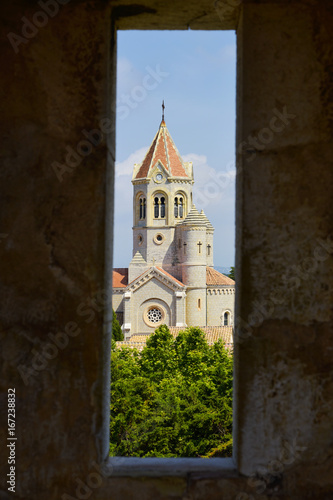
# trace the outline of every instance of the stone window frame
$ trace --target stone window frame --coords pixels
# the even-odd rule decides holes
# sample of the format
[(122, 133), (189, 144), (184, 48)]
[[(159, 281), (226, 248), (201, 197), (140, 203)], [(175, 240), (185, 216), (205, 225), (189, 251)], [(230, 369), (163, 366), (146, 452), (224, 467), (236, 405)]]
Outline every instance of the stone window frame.
[[(215, 476), (217, 473), (220, 477), (231, 478), (238, 476), (238, 470), (236, 464), (237, 459), (234, 452), (233, 458), (210, 458), (209, 460), (202, 458), (159, 458), (109, 457), (107, 458), (106, 469), (113, 478), (132, 477), (187, 477), (191, 474), (201, 473)], [(153, 220), (162, 220), (154, 218), (154, 198), (158, 195), (165, 196), (166, 201), (165, 216), (166, 223), (168, 224), (168, 217), (170, 202), (168, 194), (161, 189), (157, 189), (150, 195), (151, 203), (151, 214)], [(187, 243), (184, 241), (183, 250), (185, 256)], [(233, 435), (235, 436), (237, 426), (234, 425)], [(234, 451), (237, 445), (234, 437)], [(193, 202), (193, 195), (191, 192), (191, 205)], [(117, 54), (114, 54), (115, 59)], [(187, 197), (185, 203), (187, 203)]]
[(146, 218), (146, 197), (144, 196), (140, 196), (139, 201), (139, 220), (145, 220)]
[[(271, 107), (284, 95), (274, 79), (270, 79), (267, 72), (263, 80), (254, 56), (261, 47), (256, 36), (251, 38), (252, 23), (256, 23), (256, 14), (260, 10), (262, 26), (269, 23), (275, 37), (271, 41), (271, 47), (277, 51), (281, 70), (288, 68), (290, 46), (300, 35), (302, 24), (290, 26), (289, 5), (278, 6), (273, 2), (281, 17), (273, 19), (271, 12), (272, 6), (262, 2), (244, 2), (233, 0), (218, 1), (213, 3), (218, 10), (219, 22), (210, 21), (214, 17), (207, 5), (208, 15), (194, 2), (184, 2), (185, 23), (177, 21), (182, 14), (176, 2), (164, 3), (162, 13), (158, 4), (154, 4), (154, 8), (129, 3), (119, 6), (119, 12), (122, 17), (122, 29), (184, 29), (192, 28), (215, 29), (237, 29), (238, 44), (237, 71), (237, 122), (236, 126), (237, 166), (236, 186), (237, 191), (236, 208), (236, 265), (242, 270), (255, 268), (254, 256), (249, 254), (249, 235), (253, 229), (257, 236), (261, 234), (255, 222), (254, 213), (247, 213), (244, 207), (249, 208), (253, 202), (253, 194), (248, 186), (257, 178), (259, 169), (263, 186), (267, 168), (260, 170), (262, 158), (252, 148), (246, 147), (249, 134), (266, 127), (270, 117)], [(276, 458), (276, 434), (271, 424), (272, 413), (267, 402), (262, 406), (266, 412), (262, 425), (255, 427), (253, 423), (257, 417), (249, 398), (249, 390), (257, 389), (254, 378), (258, 370), (258, 359), (264, 366), (264, 374), (269, 377), (273, 374), (270, 370), (271, 355), (267, 350), (259, 349), (259, 355), (254, 358), (253, 351), (265, 335), (255, 326), (249, 334), (242, 324), (242, 317), (247, 320), (253, 311), (253, 301), (246, 286), (240, 280), (236, 306), (237, 311), (234, 352), (235, 358), (234, 399), (234, 452), (233, 459), (131, 459), (109, 459), (110, 475), (118, 485), (117, 477), (132, 478), (138, 477), (141, 482), (144, 477), (154, 476), (161, 480), (166, 476), (187, 478), (186, 496), (195, 497), (206, 487), (213, 496), (233, 498), (253, 493), (253, 487), (249, 486), (245, 476), (254, 476), (261, 466)], [(295, 127), (296, 131), (289, 128), (285, 137), (275, 136), (275, 155), (285, 151), (285, 140), (296, 147), (300, 131)], [(292, 41), (283, 45), (279, 38), (283, 24)], [(288, 95), (286, 105), (291, 106), (294, 98), (300, 106), (297, 90)], [(287, 355), (294, 352), (279, 340), (278, 348)], [(310, 63), (314, 62), (313, 47), (305, 47)], [(306, 13), (302, 12), (302, 22), (308, 21), (312, 13), (304, 6)], [(147, 482), (147, 487), (151, 493), (146, 498), (155, 496), (153, 482)], [(263, 50), (260, 54), (264, 62), (270, 63), (267, 53), (272, 51)], [(256, 201), (267, 202), (258, 190)], [(258, 446), (258, 438), (264, 439), (264, 446)], [(320, 235), (318, 226), (312, 227), (315, 234)], [(283, 247), (280, 256), (288, 251), (288, 247)], [(265, 283), (263, 270), (259, 278)], [(246, 364), (246, 371), (240, 369), (241, 364)], [(289, 425), (287, 431), (294, 431), (294, 427)], [(261, 92), (257, 92), (259, 77)], [(285, 435), (286, 429), (280, 427), (281, 432)], [(104, 445), (108, 445), (106, 432)], [(251, 161), (251, 168), (244, 168), (249, 166), (247, 160)], [(313, 123), (307, 116), (306, 123)], [(113, 61), (110, 68), (116, 69)], [(295, 383), (301, 380), (294, 376)], [(104, 428), (108, 430), (108, 419)], [(115, 98), (112, 105), (115, 110)], [(168, 484), (168, 477), (163, 484)], [(281, 209), (282, 216), (286, 212)], [(114, 57), (116, 46), (114, 42)]]
[[(136, 195), (135, 200), (135, 223), (136, 225), (143, 221), (147, 220), (147, 199), (145, 194), (143, 191), (139, 191)], [(140, 206), (141, 200), (145, 200), (145, 216), (144, 218), (140, 218)]]
[[(327, 180), (331, 179), (331, 131), (327, 113), (331, 88), (323, 76), (330, 75), (328, 55), (333, 46), (329, 34), (332, 11), (328, 1), (302, 3), (302, 9), (294, 2), (224, 0), (204, 1), (169, 2), (120, 0), (86, 2), (63, 2), (58, 14), (26, 44), (19, 46), (15, 61), (11, 44), (3, 44), (3, 61), (15, 65), (17, 76), (11, 83), (11, 95), (20, 97), (21, 107), (12, 98), (4, 102), (4, 136), (11, 160), (3, 169), (6, 176), (9, 167), (10, 181), (2, 190), (21, 193), (23, 184), (25, 195), (2, 199), (10, 213), (26, 215), (22, 222), (9, 229), (1, 246), (11, 252), (20, 269), (13, 275), (12, 266), (1, 266), (8, 285), (3, 297), (17, 299), (1, 312), (7, 326), (2, 339), (8, 355), (2, 368), (3, 386), (17, 388), (18, 419), (30, 412), (34, 416), (28, 431), (20, 443), (19, 457), (24, 466), (16, 495), (23, 499), (27, 490), (34, 492), (36, 500), (44, 498), (46, 489), (52, 498), (92, 497), (97, 500), (132, 498), (163, 499), (223, 498), (233, 500), (258, 496), (256, 487), (264, 487), (263, 496), (284, 498), (323, 497), (328, 490), (327, 463), (331, 456), (328, 437), (332, 432), (331, 420), (318, 418), (331, 399), (324, 356), (331, 331), (331, 303), (322, 296), (323, 286), (331, 284), (332, 234), (329, 224), (332, 206)], [(236, 269), (239, 275), (236, 302), (234, 412), (234, 459), (227, 468), (228, 459), (131, 459), (109, 460), (109, 428), (111, 308), (96, 308), (93, 319), (76, 318), (75, 310), (81, 299), (93, 301), (97, 290), (105, 289), (111, 296), (112, 268), (113, 179), (115, 156), (115, 67), (116, 41), (112, 26), (129, 29), (234, 29), (238, 24), (235, 4), (242, 10), (238, 26), (237, 129)], [(281, 279), (281, 272), (312, 256), (321, 260), (314, 279), (305, 280), (298, 291), (301, 319), (290, 308), (290, 302), (281, 303), (281, 294), (274, 296), (278, 303), (264, 323), (247, 325), (251, 315), (259, 312), (257, 303), (268, 295), (268, 287)], [(13, 369), (21, 361), (31, 368), (33, 346), (40, 348), (42, 325), (46, 333), (51, 325), (61, 334), (66, 323), (78, 319), (83, 331), (27, 383)], [(104, 142), (76, 168), (60, 165), (64, 177), (61, 186), (52, 171), (51, 160), (65, 161), (65, 144), (80, 144), (84, 126), (86, 132), (101, 127)], [(36, 5), (24, 0), (3, 11), (5, 28), (20, 34), (22, 11), (29, 21), (36, 17)], [(260, 152), (248, 143), (277, 123), (274, 108), (292, 118), (290, 125)], [(51, 273), (45, 242), (62, 267)], [(293, 449), (277, 463), (284, 438)], [(278, 477), (264, 474), (272, 464), (279, 469)], [(306, 217), (294, 217), (304, 210), (305, 193), (311, 201), (306, 207)], [(29, 251), (31, 240), (41, 258), (35, 259)], [(33, 182), (25, 182), (27, 158), (31, 167), (28, 173)], [(283, 392), (271, 390), (274, 378)], [(312, 334), (319, 351), (313, 352)], [(311, 414), (303, 404), (308, 398)], [(55, 399), (61, 411), (53, 411)], [(279, 406), (287, 418), (279, 418)], [(31, 452), (38, 442), (38, 453)], [(328, 318), (317, 317), (319, 311)], [(294, 191), (299, 182), (302, 190)]]
[[(161, 190), (157, 190), (152, 193), (151, 197), (152, 203), (151, 202), (152, 212), (152, 216), (153, 220), (165, 220), (167, 224), (168, 222), (169, 198), (168, 194), (165, 191)], [(158, 206), (158, 217), (155, 216), (155, 198), (158, 198), (159, 201)], [(162, 206), (160, 202), (161, 202), (162, 198), (164, 198), (164, 216), (161, 215)]]
[[(222, 314), (222, 326), (231, 326), (232, 324), (232, 315), (230, 310), (228, 309), (226, 310), (224, 310)], [(227, 324), (225, 324), (225, 315), (227, 315)]]
[[(184, 220), (186, 216), (187, 212), (187, 197), (185, 192), (181, 191), (177, 191), (174, 196), (173, 200), (174, 204), (174, 213), (173, 215), (175, 219), (180, 220)], [(180, 207), (179, 200), (181, 197), (183, 202), (182, 205), (182, 216), (179, 216), (179, 205)], [(176, 213), (176, 208), (177, 206), (177, 216)], [(177, 201), (177, 205), (176, 206), (176, 201)]]
[[(152, 303), (154, 304), (150, 304), (144, 309), (143, 316), (143, 320), (146, 325), (151, 328), (156, 328), (160, 326), (165, 321), (166, 315), (166, 311), (162, 305), (158, 303)], [(151, 322), (148, 317), (149, 311), (153, 310), (151, 309), (158, 309), (161, 313), (161, 318), (159, 322), (155, 323)]]
[(161, 245), (165, 240), (165, 235), (163, 233), (159, 232), (154, 235), (153, 240), (156, 245)]

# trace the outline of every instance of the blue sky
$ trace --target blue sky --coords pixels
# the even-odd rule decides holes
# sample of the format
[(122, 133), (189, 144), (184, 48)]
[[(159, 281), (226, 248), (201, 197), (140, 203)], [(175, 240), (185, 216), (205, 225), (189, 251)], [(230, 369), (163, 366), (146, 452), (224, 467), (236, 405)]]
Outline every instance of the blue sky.
[(132, 257), (132, 190), (131, 177), (134, 163), (141, 163), (158, 129), (161, 119), (161, 103), (165, 101), (165, 120), (169, 131), (184, 161), (193, 161), (194, 175), (194, 202), (199, 210), (203, 209), (215, 228), (214, 243), (214, 265), (227, 267), (234, 265), (235, 218), (234, 214), (235, 196), (235, 107), (236, 37), (233, 31), (190, 31), (118, 31), (117, 106), (115, 228), (114, 267), (127, 267)]

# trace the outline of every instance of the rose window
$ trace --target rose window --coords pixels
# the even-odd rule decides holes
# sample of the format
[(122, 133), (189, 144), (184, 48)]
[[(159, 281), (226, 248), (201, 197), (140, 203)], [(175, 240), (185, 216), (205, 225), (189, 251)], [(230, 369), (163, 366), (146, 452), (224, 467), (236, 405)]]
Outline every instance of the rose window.
[(159, 323), (162, 319), (162, 311), (159, 309), (155, 307), (156, 308), (151, 308), (147, 313), (148, 320), (152, 323)]

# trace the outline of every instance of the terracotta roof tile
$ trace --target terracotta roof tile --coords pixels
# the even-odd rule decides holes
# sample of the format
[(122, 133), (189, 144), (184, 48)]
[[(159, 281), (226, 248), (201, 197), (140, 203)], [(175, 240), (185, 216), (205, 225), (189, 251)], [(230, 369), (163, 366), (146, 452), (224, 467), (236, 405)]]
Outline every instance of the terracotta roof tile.
[(151, 162), (155, 149), (156, 144), (158, 137), (158, 133), (157, 133), (144, 159), (138, 172), (136, 176), (136, 178), (144, 178), (147, 176), (150, 166)]
[[(164, 270), (164, 269), (157, 266), (155, 266), (158, 270), (170, 278), (178, 284), (182, 285), (180, 286), (185, 286), (185, 285), (174, 277), (169, 273)], [(135, 281), (146, 273), (149, 272), (151, 268), (147, 269), (142, 273), (132, 280), (129, 284), (133, 283)]]
[(221, 273), (210, 267), (206, 267), (206, 284), (209, 285), (235, 285), (235, 281)]
[(174, 277), (169, 273), (164, 270), (164, 269), (157, 266), (156, 267), (156, 268), (170, 278), (174, 281), (181, 285), (182, 286), (186, 286), (183, 283)]
[[(199, 327), (205, 334), (208, 344), (211, 345), (216, 342), (220, 339), (228, 345), (233, 343), (233, 326), (205, 326), (203, 327)], [(170, 333), (174, 336), (172, 337), (177, 337), (180, 331), (184, 331), (186, 327), (169, 327)]]
[(146, 178), (149, 174), (150, 169), (154, 167), (159, 160), (170, 176), (188, 178), (188, 175), (186, 171), (182, 160), (164, 122), (162, 122), (156, 135), (135, 177), (137, 179)]
[(114, 268), (113, 271), (113, 287), (116, 288), (123, 288), (127, 286), (128, 282), (128, 268)]
[(184, 168), (175, 146), (166, 128), (166, 131), (165, 138), (168, 152), (170, 168), (170, 173), (172, 176), (179, 177), (188, 177), (188, 176)]
[[(225, 347), (230, 351), (234, 350), (233, 349), (233, 326), (216, 326), (212, 327), (208, 326), (209, 327), (199, 327), (205, 334), (208, 345), (212, 345), (220, 339), (225, 343)], [(147, 339), (149, 338), (151, 334), (135, 334), (127, 341), (120, 341), (116, 342), (117, 347), (127, 347), (136, 348), (140, 351), (145, 347)], [(169, 327), (170, 332), (175, 339), (177, 337), (180, 331), (184, 331), (187, 327)]]
[(152, 165), (153, 166), (158, 162), (156, 161), (160, 161), (166, 170), (169, 171), (168, 159), (167, 156), (164, 138), (164, 134), (162, 133), (158, 135), (158, 140), (156, 144), (153, 160)]

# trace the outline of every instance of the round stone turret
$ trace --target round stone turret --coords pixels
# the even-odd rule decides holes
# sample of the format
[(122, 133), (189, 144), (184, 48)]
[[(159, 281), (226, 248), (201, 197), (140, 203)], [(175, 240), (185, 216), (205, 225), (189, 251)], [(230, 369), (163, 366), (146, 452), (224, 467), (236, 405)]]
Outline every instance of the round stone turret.
[(205, 214), (203, 210), (201, 210), (200, 214), (204, 219), (206, 221), (207, 235), (207, 245), (206, 250), (207, 262), (207, 266), (213, 267), (214, 266), (213, 259), (213, 244), (214, 228), (209, 220)]
[(181, 251), (182, 255), (181, 261), (182, 265), (182, 281), (187, 287), (187, 324), (190, 326), (202, 326), (206, 325), (206, 276), (207, 258), (206, 254), (207, 242), (207, 223), (204, 216), (200, 214), (194, 204), (184, 221), (180, 224), (182, 247)]

